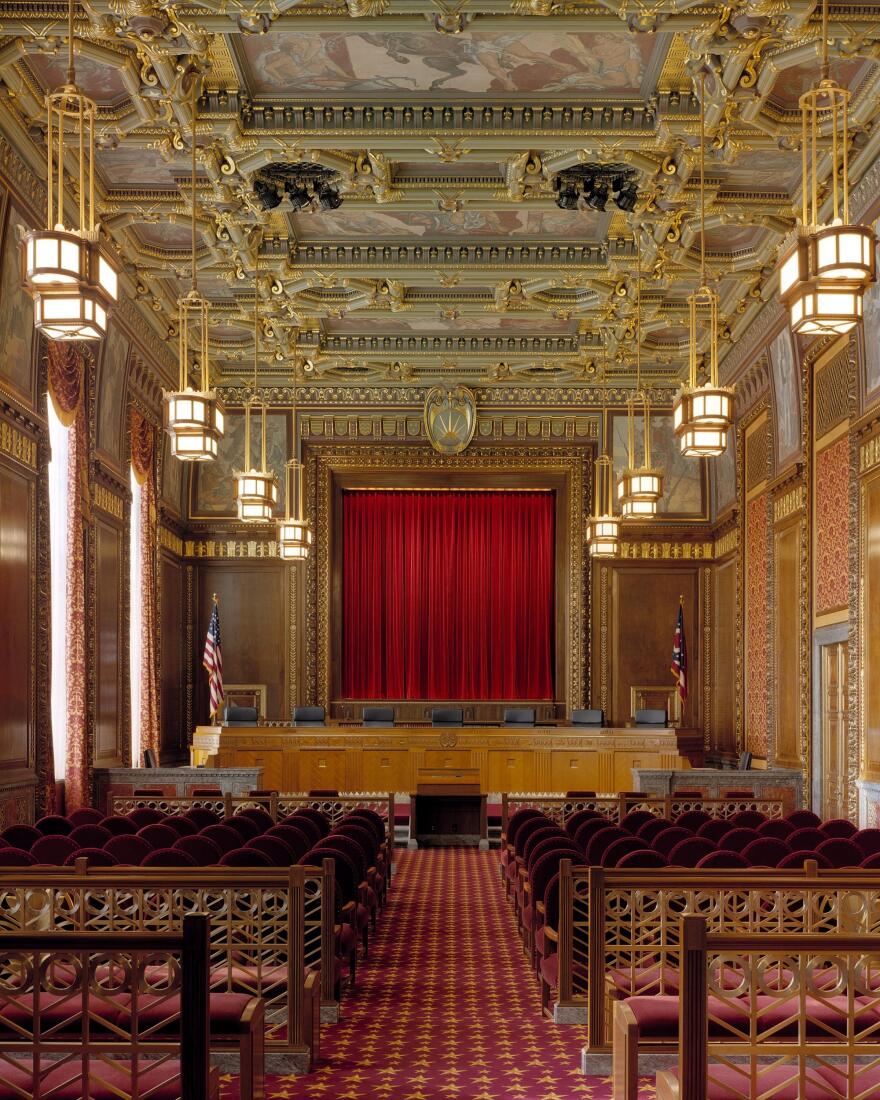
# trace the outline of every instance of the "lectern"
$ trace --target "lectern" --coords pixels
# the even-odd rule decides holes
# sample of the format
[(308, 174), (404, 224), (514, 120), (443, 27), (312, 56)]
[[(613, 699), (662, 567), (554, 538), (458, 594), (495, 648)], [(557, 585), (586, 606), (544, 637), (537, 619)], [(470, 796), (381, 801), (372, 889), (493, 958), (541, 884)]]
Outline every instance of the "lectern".
[(482, 849), (488, 849), (487, 796), (482, 792), (479, 768), (440, 768), (436, 769), (418, 769), (416, 791), (411, 800), (410, 833), (408, 847), (431, 846), (478, 846)]

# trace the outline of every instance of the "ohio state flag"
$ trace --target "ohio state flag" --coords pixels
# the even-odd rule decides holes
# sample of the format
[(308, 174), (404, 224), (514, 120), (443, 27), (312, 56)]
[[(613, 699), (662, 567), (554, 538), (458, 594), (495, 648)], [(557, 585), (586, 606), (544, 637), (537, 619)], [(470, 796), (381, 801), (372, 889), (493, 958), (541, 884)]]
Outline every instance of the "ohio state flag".
[(683, 704), (687, 699), (688, 695), (687, 664), (687, 654), (683, 614), (683, 606), (680, 602), (674, 639), (671, 670), (678, 684), (678, 693)]

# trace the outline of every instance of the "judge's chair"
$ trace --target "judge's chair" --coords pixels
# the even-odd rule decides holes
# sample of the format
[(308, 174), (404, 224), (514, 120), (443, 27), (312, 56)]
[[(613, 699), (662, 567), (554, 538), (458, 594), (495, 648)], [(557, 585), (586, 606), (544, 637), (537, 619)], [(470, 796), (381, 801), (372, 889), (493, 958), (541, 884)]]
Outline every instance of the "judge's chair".
[(571, 716), (572, 726), (601, 728), (604, 724), (604, 711), (599, 708), (587, 708), (585, 709), (573, 709)]
[(505, 708), (504, 712), (503, 721), (505, 727), (534, 727), (536, 722), (536, 713), (534, 708)]
[(431, 722), (433, 727), (463, 727), (463, 709), (455, 707), (441, 707), (439, 708), (433, 708), (431, 714)]
[(257, 726), (258, 716), (258, 712), (256, 707), (237, 706), (227, 706), (225, 713), (225, 725), (230, 727), (253, 726)]
[(292, 722), (295, 727), (325, 727), (325, 708), (321, 706), (297, 706), (292, 709)]
[(635, 726), (639, 728), (667, 728), (667, 722), (668, 716), (666, 710), (662, 709), (644, 708), (646, 709), (637, 709), (634, 716), (635, 720)]
[(386, 727), (393, 726), (394, 722), (394, 708), (383, 706), (364, 706), (362, 714), (362, 726), (367, 727)]

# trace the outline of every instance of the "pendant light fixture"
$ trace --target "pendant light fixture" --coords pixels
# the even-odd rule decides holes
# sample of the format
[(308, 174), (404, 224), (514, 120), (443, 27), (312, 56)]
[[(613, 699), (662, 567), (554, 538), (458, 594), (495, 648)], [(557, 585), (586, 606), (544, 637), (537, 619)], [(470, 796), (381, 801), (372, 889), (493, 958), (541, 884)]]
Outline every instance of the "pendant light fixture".
[[(727, 435), (733, 421), (733, 390), (718, 384), (718, 295), (708, 285), (705, 262), (705, 71), (700, 72), (700, 285), (689, 297), (689, 380), (677, 397), (674, 408), (674, 429), (683, 454), (690, 457), (717, 457), (726, 450)], [(708, 379), (703, 386), (698, 386), (698, 350), (701, 332), (705, 332), (707, 340)]]
[[(622, 471), (618, 483), (618, 497), (623, 518), (649, 518), (655, 515), (663, 492), (663, 472), (652, 467), (650, 424), (650, 405), (647, 394), (642, 388), (640, 359), (641, 339), (641, 226), (635, 229), (637, 258), (636, 307), (636, 389), (627, 402), (628, 434), (628, 467)], [(644, 431), (644, 447), (643, 464), (637, 468), (635, 464), (635, 406), (640, 403), (642, 407)]]
[[(224, 409), (215, 392), (210, 389), (209, 360), (209, 302), (198, 291), (196, 260), (196, 79), (193, 73), (191, 94), (192, 144), (191, 167), (191, 289), (187, 295), (178, 299), (179, 327), (179, 391), (166, 393), (164, 397), (165, 426), (171, 438), (173, 456), (185, 461), (208, 461), (217, 457), (219, 442), (224, 433)], [(192, 370), (200, 374), (200, 388), (196, 390), (189, 384)]]
[(305, 560), (309, 555), (313, 537), (309, 521), (305, 518), (304, 469), (302, 462), (296, 457), (299, 452), (299, 437), (296, 406), (297, 370), (295, 361), (293, 379), (293, 408), (292, 412), (294, 428), (294, 456), (285, 464), (286, 493), (285, 518), (278, 521), (277, 536), (280, 557), (287, 561)]
[[(586, 536), (590, 555), (594, 557), (613, 557), (618, 553), (619, 543), (620, 521), (613, 509), (613, 490), (614, 486), (613, 459), (610, 455), (599, 455), (594, 462), (594, 499), (593, 516), (586, 522)], [(602, 364), (603, 398), (602, 406), (603, 422), (607, 425), (605, 417), (607, 391), (603, 388), (607, 377), (607, 334), (602, 331)]]
[(589, 552), (592, 557), (615, 557), (619, 550), (620, 520), (613, 512), (613, 461), (610, 455), (602, 455), (596, 458), (594, 465), (594, 515), (587, 522), (586, 536), (589, 544)]
[[(237, 505), (239, 520), (249, 523), (264, 523), (272, 521), (278, 498), (278, 483), (274, 472), (267, 469), (266, 449), (267, 427), (267, 409), (265, 401), (259, 396), (258, 379), (259, 344), (259, 247), (258, 243), (254, 285), (254, 374), (253, 393), (244, 408), (245, 424), (244, 471), (233, 474), (235, 485), (234, 493)], [(261, 427), (261, 459), (259, 469), (251, 466), (251, 414), (260, 409)]]
[[(784, 254), (779, 277), (781, 301), (789, 308), (792, 332), (808, 335), (838, 335), (847, 333), (862, 319), (864, 290), (876, 280), (875, 237), (871, 226), (849, 224), (848, 140), (848, 112), (851, 93), (830, 78), (828, 51), (828, 0), (822, 0), (821, 74), (819, 84), (799, 97), (802, 119), (802, 211), (793, 242)], [(827, 163), (820, 145), (823, 130), (830, 131), (830, 160), (827, 188), (820, 179), (820, 167)], [(822, 222), (820, 210), (830, 191), (830, 219)]]
[[(114, 262), (102, 245), (94, 195), (94, 135), (97, 105), (80, 91), (75, 82), (73, 0), (68, 1), (68, 56), (67, 81), (60, 89), (46, 96), (47, 120), (47, 212), (46, 229), (27, 231), (22, 240), (23, 283), (34, 302), (34, 327), (47, 338), (58, 341), (102, 339), (106, 333), (109, 313), (118, 296), (118, 273)], [(79, 216), (74, 227), (65, 226), (64, 162), (76, 164), (74, 198)]]

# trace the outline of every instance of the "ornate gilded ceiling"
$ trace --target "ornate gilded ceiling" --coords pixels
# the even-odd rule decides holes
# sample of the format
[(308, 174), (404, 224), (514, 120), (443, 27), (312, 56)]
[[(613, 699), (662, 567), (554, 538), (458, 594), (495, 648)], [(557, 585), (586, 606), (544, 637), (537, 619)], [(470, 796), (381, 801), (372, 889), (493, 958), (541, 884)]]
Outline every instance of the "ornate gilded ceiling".
[[(816, 78), (820, 23), (813, 0), (736, 0), (725, 4), (672, 0), (555, 3), (551, 0), (339, 0), (324, 2), (206, 0), (198, 5), (147, 0), (84, 0), (78, 10), (77, 80), (100, 105), (99, 171), (104, 224), (125, 260), (132, 288), (163, 336), (174, 341), (177, 295), (189, 285), (189, 71), (198, 70), (202, 91), (198, 103), (200, 284), (213, 301), (214, 370), (231, 385), (252, 368), (253, 275), (260, 240), (266, 383), (282, 385), (292, 378), (328, 385), (426, 382), (442, 374), (485, 385), (628, 383), (634, 371), (634, 223), (644, 224), (642, 363), (655, 381), (674, 384), (686, 370), (686, 300), (698, 273), (697, 103), (692, 78), (703, 57), (708, 65), (707, 261), (721, 300), (725, 354), (746, 332), (775, 288), (775, 260), (791, 226), (800, 177), (798, 95)], [(35, 166), (42, 162), (43, 92), (64, 80), (64, 3), (0, 3), (0, 126)], [(856, 183), (877, 158), (880, 73), (880, 2), (831, 3), (832, 74), (853, 90), (851, 177)], [(585, 162), (623, 164), (637, 171), (641, 198), (635, 212), (558, 209), (551, 182), (556, 171)], [(273, 162), (319, 163), (339, 173), (343, 203), (339, 209), (295, 212), (288, 200), (267, 213), (253, 197), (253, 173)]]

